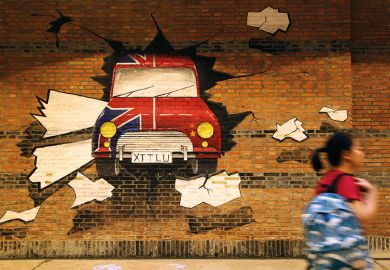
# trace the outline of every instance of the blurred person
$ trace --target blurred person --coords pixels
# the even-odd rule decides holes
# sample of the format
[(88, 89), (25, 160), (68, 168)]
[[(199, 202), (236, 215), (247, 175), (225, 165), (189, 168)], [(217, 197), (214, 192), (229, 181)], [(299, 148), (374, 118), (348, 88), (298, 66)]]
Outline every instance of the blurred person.
[(342, 132), (332, 135), (327, 141), (325, 147), (317, 149), (312, 156), (312, 165), (317, 172), (324, 168), (320, 158), (320, 153), (326, 153), (331, 168), (316, 185), (315, 196), (307, 208), (303, 217), (306, 244), (307, 248), (308, 269), (320, 270), (325, 269), (372, 269), (372, 259), (369, 257), (367, 243), (362, 230), (372, 221), (377, 210), (377, 189), (365, 179), (355, 178), (352, 174), (364, 165), (364, 154), (361, 148), (360, 140)]

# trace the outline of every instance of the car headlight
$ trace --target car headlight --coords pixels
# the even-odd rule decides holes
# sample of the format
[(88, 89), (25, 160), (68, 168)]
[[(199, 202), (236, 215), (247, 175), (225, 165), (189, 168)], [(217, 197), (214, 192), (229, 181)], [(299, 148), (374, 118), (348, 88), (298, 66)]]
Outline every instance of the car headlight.
[(103, 137), (107, 138), (111, 138), (112, 137), (116, 134), (117, 128), (114, 123), (110, 122), (104, 122), (100, 127), (100, 133), (101, 133)]
[(214, 132), (214, 127), (208, 122), (204, 122), (198, 125), (197, 132), (200, 137), (204, 139), (207, 139), (212, 137)]

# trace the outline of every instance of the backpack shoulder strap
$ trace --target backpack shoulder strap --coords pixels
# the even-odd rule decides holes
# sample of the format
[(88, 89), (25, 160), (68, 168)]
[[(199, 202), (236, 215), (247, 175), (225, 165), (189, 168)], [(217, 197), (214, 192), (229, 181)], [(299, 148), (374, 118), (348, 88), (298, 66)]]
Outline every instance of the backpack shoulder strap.
[(336, 191), (338, 184), (343, 176), (347, 175), (352, 176), (351, 174), (344, 173), (340, 173), (342, 174), (338, 174), (332, 181), (331, 184), (326, 186), (326, 193), (336, 193)]

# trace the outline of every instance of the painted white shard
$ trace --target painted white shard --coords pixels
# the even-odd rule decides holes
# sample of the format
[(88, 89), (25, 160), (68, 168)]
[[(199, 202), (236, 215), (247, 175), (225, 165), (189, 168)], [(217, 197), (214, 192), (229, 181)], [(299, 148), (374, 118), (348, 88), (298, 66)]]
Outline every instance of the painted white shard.
[(58, 145), (38, 148), (33, 153), (36, 157), (36, 169), (28, 179), (32, 182), (39, 182), (41, 189), (55, 182), (77, 170), (84, 165), (93, 160), (91, 153), (91, 139), (82, 141)]
[(7, 211), (4, 215), (0, 220), (0, 223), (6, 222), (12, 220), (19, 219), (23, 221), (28, 222), (34, 220), (36, 217), (40, 208), (40, 206), (21, 212)]
[(207, 200), (208, 200), (209, 195), (206, 189), (202, 186), (205, 182), (205, 177), (202, 177), (191, 180), (177, 179), (176, 180), (175, 185), (175, 189), (182, 194), (181, 195), (180, 205), (186, 207), (191, 208)]
[(304, 132), (306, 130), (302, 127), (303, 123), (296, 118), (293, 118), (288, 121), (282, 125), (277, 124), (276, 126), (277, 128), (276, 132), (273, 134), (273, 138), (282, 141), (286, 138), (291, 138), (297, 141), (302, 141), (307, 138), (307, 136)]
[(327, 113), (330, 118), (335, 121), (339, 121), (341, 122), (346, 121), (348, 116), (347, 115), (347, 110), (343, 109), (344, 110), (338, 110), (328, 107), (324, 107), (318, 112), (321, 113)]
[(280, 13), (278, 9), (274, 9), (270, 7), (266, 7), (263, 11), (259, 12), (248, 12), (247, 25), (250, 26), (256, 27), (263, 31), (273, 34), (278, 30), (286, 31), (290, 23), (289, 17), (287, 13)]
[(75, 179), (69, 182), (68, 185), (73, 188), (74, 192), (75, 192), (76, 198), (72, 206), (72, 208), (94, 200), (102, 201), (112, 196), (112, 191), (115, 187), (113, 186), (103, 179), (101, 179), (94, 181), (91, 180), (82, 174), (78, 173)]
[(241, 197), (239, 186), (241, 180), (238, 173), (229, 175), (225, 172), (221, 172), (221, 173), (214, 175), (207, 179), (203, 176), (191, 180), (181, 179), (176, 179), (175, 186), (176, 190), (181, 193), (181, 198), (180, 205), (184, 207), (191, 208), (203, 202), (211, 205), (215, 207), (219, 206), (232, 200)]
[(106, 106), (107, 102), (95, 99), (72, 94), (65, 93), (52, 90), (49, 90), (48, 99), (46, 102), (41, 102), (43, 108), (40, 109), (43, 115), (33, 115), (44, 127), (46, 130), (44, 138), (63, 134), (87, 128), (93, 127), (97, 118)]

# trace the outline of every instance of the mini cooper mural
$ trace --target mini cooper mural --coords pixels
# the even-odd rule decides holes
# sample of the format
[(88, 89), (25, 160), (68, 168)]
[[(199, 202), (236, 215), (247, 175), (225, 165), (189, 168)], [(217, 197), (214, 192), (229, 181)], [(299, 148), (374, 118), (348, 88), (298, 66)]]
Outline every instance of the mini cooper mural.
[(198, 74), (194, 63), (189, 57), (175, 55), (139, 54), (129, 54), (116, 64), (114, 68), (109, 102), (98, 118), (93, 129), (92, 154), (96, 159), (96, 166), (99, 176), (112, 176), (119, 175), (123, 166), (123, 161), (129, 161), (133, 164), (166, 164), (173, 163), (178, 160), (183, 160), (191, 163), (193, 172), (197, 174), (210, 173), (216, 171), (217, 161), (221, 154), (221, 129), (217, 118), (200, 96)]

